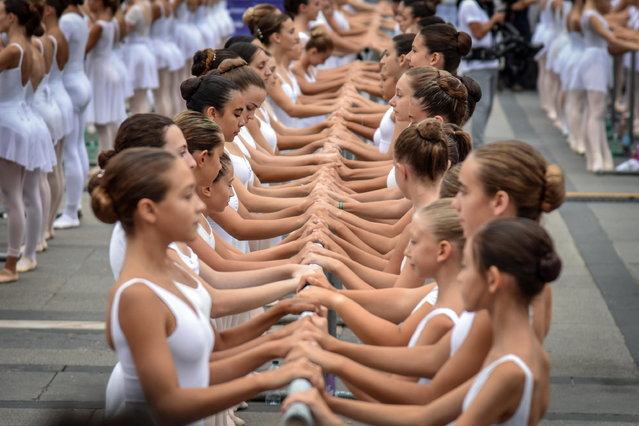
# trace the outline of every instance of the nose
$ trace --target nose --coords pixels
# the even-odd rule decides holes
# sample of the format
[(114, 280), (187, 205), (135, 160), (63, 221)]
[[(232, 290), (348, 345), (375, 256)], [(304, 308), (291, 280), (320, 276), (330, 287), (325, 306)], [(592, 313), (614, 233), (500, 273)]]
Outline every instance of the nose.
[(184, 155), (184, 157), (183, 157), (187, 165), (190, 169), (195, 169), (196, 165), (196, 162), (191, 153), (187, 151)]
[(195, 196), (193, 197), (195, 200), (195, 209), (198, 214), (200, 214), (204, 212), (206, 207), (204, 203), (202, 201), (199, 196)]

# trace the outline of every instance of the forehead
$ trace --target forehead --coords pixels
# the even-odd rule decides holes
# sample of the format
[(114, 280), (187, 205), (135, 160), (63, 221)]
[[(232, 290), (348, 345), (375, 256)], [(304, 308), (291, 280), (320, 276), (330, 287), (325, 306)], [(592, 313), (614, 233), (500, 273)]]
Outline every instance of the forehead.
[(244, 92), (244, 97), (246, 101), (254, 101), (261, 98), (266, 96), (266, 91), (262, 88), (257, 86), (251, 85)]
[(459, 175), (459, 179), (462, 184), (467, 185), (472, 184), (474, 180), (477, 167), (477, 163), (473, 156), (471, 155), (463, 162), (460, 171)]

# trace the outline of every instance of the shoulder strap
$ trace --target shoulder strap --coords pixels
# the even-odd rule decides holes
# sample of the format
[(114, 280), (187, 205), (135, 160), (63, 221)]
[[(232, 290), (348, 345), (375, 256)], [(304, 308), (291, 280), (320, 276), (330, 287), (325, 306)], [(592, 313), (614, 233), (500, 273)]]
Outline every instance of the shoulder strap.
[(54, 53), (53, 55), (55, 59), (57, 57), (58, 43), (57, 39), (52, 35), (49, 34), (48, 36), (52, 41), (54, 45)]
[(43, 55), (44, 57), (44, 49), (42, 41), (38, 38), (37, 37), (33, 39), (38, 43), (40, 52), (42, 56)]
[(24, 50), (22, 46), (20, 44), (13, 42), (14, 43), (10, 43), (7, 47), (12, 45), (17, 47), (20, 51), (20, 56), (19, 63), (17, 68), (21, 68), (23, 60), (24, 54)]

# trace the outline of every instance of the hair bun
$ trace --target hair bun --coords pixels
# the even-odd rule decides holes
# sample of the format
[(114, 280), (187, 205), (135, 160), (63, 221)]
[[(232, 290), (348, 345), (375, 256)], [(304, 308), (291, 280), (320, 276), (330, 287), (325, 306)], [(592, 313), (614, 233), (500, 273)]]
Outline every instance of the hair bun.
[(113, 149), (109, 149), (111, 150), (102, 151), (98, 156), (98, 166), (103, 170), (105, 169), (110, 159), (116, 155), (117, 154), (115, 150)]
[(415, 127), (418, 135), (422, 138), (428, 140), (435, 141), (444, 140), (444, 134), (443, 129), (441, 123), (437, 119), (431, 118), (427, 118), (416, 124)]
[(560, 273), (562, 264), (561, 260), (555, 251), (551, 250), (541, 257), (539, 261), (539, 265), (538, 274), (540, 279), (542, 283), (548, 283), (556, 280)]
[(547, 213), (557, 209), (563, 202), (565, 198), (565, 188), (564, 175), (560, 167), (555, 164), (550, 164), (546, 169), (544, 189), (541, 196), (541, 210)]
[(101, 176), (95, 176), (92, 180), (95, 185), (91, 192), (91, 203), (93, 211), (96, 217), (104, 223), (113, 224), (118, 220), (114, 207), (112, 198), (101, 184)]
[(188, 102), (192, 96), (196, 93), (202, 81), (201, 77), (191, 77), (181, 83), (180, 88), (181, 95), (184, 100)]
[(465, 86), (463, 84), (458, 78), (451, 75), (443, 75), (436, 80), (440, 88), (445, 91), (448, 95), (454, 98), (465, 102), (468, 98), (468, 93)]
[(247, 63), (244, 59), (240, 58), (230, 58), (222, 61), (217, 68), (218, 73), (223, 74), (228, 72), (234, 69), (242, 67), (247, 65)]
[(465, 56), (470, 52), (472, 45), (472, 40), (469, 34), (463, 31), (457, 32), (457, 51), (460, 56)]

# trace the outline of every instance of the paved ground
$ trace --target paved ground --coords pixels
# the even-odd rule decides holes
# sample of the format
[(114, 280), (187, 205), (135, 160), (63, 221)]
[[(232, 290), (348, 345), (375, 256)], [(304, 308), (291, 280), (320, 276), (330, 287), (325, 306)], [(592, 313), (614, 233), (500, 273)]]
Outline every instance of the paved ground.
[[(552, 381), (552, 402), (543, 425), (639, 425), (639, 203), (573, 202), (547, 217), (546, 224), (554, 237), (564, 260), (564, 272), (555, 286), (553, 326), (546, 344), (553, 360)], [(101, 415), (106, 380), (116, 358), (106, 346), (101, 329), (107, 292), (112, 282), (108, 268), (107, 249), (110, 227), (97, 223), (84, 205), (85, 218), (81, 228), (60, 232), (50, 244), (50, 250), (39, 256), (40, 269), (23, 275), (19, 283), (0, 286), (0, 425), (45, 425), (62, 413), (70, 411), (85, 419)], [(617, 176), (594, 176), (586, 172), (583, 158), (572, 153), (540, 110), (536, 95), (503, 93), (499, 97), (489, 130), (489, 140), (516, 138), (535, 144), (552, 161), (561, 165), (567, 174), (569, 190), (587, 192), (639, 192), (639, 177)], [(259, 403), (251, 403), (249, 410), (239, 415), (255, 426), (277, 424), (279, 414)], [(5, 251), (6, 221), (0, 219), (0, 251)]]

